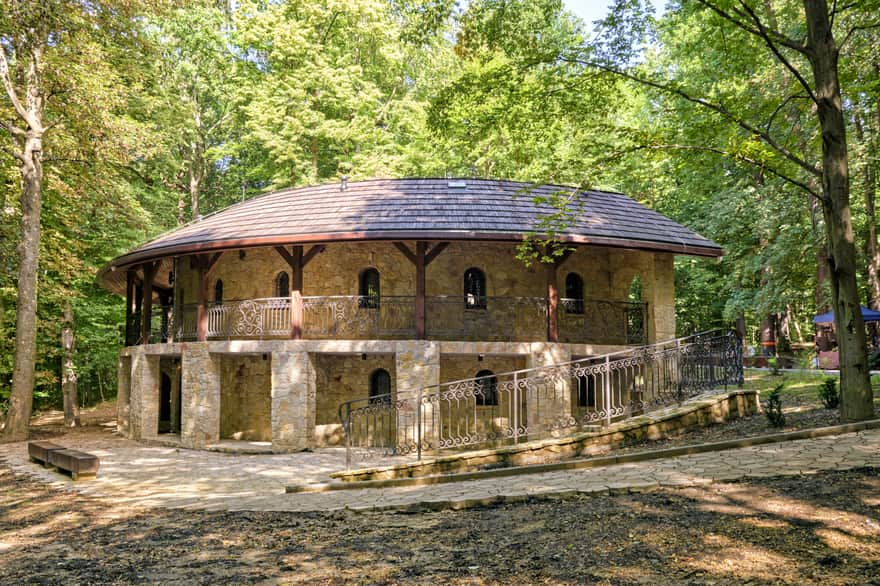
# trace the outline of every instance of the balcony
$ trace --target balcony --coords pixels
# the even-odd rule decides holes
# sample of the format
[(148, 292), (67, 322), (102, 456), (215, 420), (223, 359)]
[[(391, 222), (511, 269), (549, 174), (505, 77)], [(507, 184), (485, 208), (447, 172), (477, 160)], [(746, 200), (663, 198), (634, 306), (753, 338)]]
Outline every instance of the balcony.
[[(547, 299), (535, 297), (485, 297), (435, 296), (425, 298), (425, 337), (434, 340), (522, 342), (547, 340)], [(359, 296), (323, 296), (319, 297), (303, 297), (302, 337), (306, 339), (412, 339), (416, 337), (416, 298), (412, 296), (385, 296), (378, 298)], [(647, 304), (625, 301), (561, 299), (558, 308), (559, 342), (617, 345), (639, 345), (647, 343)], [(226, 301), (207, 305), (207, 340), (268, 339), (285, 339), (291, 337), (291, 299), (285, 297)], [(157, 305), (151, 315), (150, 343), (196, 340), (197, 334), (197, 305), (189, 304), (178, 307)], [(140, 343), (140, 313), (129, 317), (126, 340), (127, 346)]]

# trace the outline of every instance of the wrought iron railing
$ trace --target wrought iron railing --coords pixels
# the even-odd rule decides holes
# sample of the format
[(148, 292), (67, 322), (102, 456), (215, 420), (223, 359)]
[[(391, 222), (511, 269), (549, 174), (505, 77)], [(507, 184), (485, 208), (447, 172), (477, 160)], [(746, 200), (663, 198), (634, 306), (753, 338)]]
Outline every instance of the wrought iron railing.
[[(490, 341), (532, 341), (545, 339), (547, 332), (547, 301), (543, 298), (521, 297), (485, 297), (470, 299), (460, 296), (435, 296), (426, 298), (426, 337), (435, 340)], [(416, 336), (415, 296), (383, 296), (379, 298), (359, 296), (314, 296), (303, 298), (303, 337), (309, 339), (407, 339)], [(626, 345), (637, 345), (646, 343), (647, 304), (597, 300), (564, 300), (560, 302), (559, 319), (560, 342)], [(207, 304), (207, 338), (212, 339), (260, 339), (289, 337), (291, 329), (289, 297), (227, 301)], [(174, 322), (173, 328), (156, 320), (159, 311), (154, 307), (151, 340), (195, 340), (197, 329), (197, 305), (187, 304), (177, 308), (166, 321)]]
[(303, 320), (304, 338), (354, 339), (381, 339), (412, 338), (415, 334), (415, 297), (407, 296), (383, 296), (379, 298), (368, 296), (324, 296), (320, 297), (303, 297)]
[(346, 435), (347, 465), (354, 455), (413, 455), (419, 458), (425, 453), (463, 448), (476, 449), (553, 436), (561, 436), (602, 426), (692, 397), (706, 391), (743, 383), (741, 340), (733, 333), (709, 332), (688, 337), (566, 363), (444, 383), (437, 386), (345, 402), (339, 407), (339, 416)]

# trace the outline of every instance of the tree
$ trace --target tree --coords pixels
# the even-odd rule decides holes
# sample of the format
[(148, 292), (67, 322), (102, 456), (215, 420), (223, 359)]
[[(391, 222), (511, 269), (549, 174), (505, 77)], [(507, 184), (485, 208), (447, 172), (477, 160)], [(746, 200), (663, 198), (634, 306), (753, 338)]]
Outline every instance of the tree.
[[(11, 0), (0, 14), (0, 77), (4, 90), (0, 113), (2, 151), (17, 161), (21, 187), (21, 214), (13, 376), (8, 410), (2, 436), (6, 440), (25, 439), (32, 407), (35, 378), (38, 298), (37, 287), (40, 262), (42, 205), (45, 194), (44, 161), (58, 167), (93, 165), (117, 156), (127, 158), (130, 146), (144, 138), (125, 118), (115, 116), (136, 71), (133, 47), (138, 43), (136, 16), (146, 5), (125, 0), (90, 4), (61, 0), (35, 2)], [(66, 180), (50, 175), (61, 189)], [(127, 52), (117, 51), (123, 45), (127, 46)], [(97, 184), (101, 178), (91, 178)]]
[[(720, 101), (697, 94), (686, 87), (684, 81), (665, 79), (621, 66), (621, 61), (597, 56), (575, 57), (577, 61), (672, 95), (713, 112), (721, 119), (736, 126), (752, 140), (767, 149), (762, 153), (724, 152), (740, 160), (755, 164), (802, 189), (821, 202), (828, 250), (832, 299), (841, 357), (841, 417), (845, 420), (858, 420), (873, 417), (873, 402), (865, 352), (865, 333), (856, 278), (857, 274), (856, 250), (849, 193), (849, 164), (838, 65), (840, 49), (835, 36), (835, 23), (847, 22), (843, 43), (862, 29), (880, 24), (872, 21), (870, 8), (863, 3), (828, 7), (826, 0), (805, 0), (799, 13), (787, 2), (783, 11), (774, 11), (771, 3), (765, 1), (759, 9), (744, 0), (697, 0), (682, 5), (682, 10), (704, 10), (718, 17), (718, 24), (758, 41), (796, 82), (813, 109), (821, 140), (820, 153), (805, 158), (771, 130), (770, 122), (754, 122), (746, 113), (735, 111)], [(786, 17), (785, 29), (770, 27), (768, 14)], [(621, 0), (618, 4), (617, 22), (627, 22), (621, 16), (632, 2)], [(804, 176), (820, 179), (821, 189), (815, 190)], [(846, 11), (862, 11), (859, 18), (842, 19)], [(782, 98), (780, 109), (792, 98)]]

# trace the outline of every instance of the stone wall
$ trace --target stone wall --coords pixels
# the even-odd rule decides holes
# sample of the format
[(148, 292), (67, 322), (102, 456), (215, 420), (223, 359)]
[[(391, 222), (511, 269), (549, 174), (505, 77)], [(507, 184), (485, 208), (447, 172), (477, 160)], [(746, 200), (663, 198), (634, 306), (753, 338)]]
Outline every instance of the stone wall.
[(395, 358), (393, 354), (340, 355), (324, 354), (317, 354), (313, 356), (316, 374), (316, 440), (320, 446), (341, 443), (342, 435), (338, 413), (339, 405), (345, 401), (364, 398), (369, 395), (370, 375), (378, 369), (385, 369), (390, 375), (392, 393), (396, 388)]
[(526, 368), (526, 356), (512, 356), (484, 355), (482, 361), (478, 360), (478, 355), (469, 356), (453, 355), (440, 355), (440, 382), (447, 382), (475, 377), (479, 371), (488, 370), (498, 374)]
[[(652, 342), (675, 337), (673, 254), (637, 250), (581, 246), (562, 263), (557, 271), (559, 296), (565, 296), (565, 278), (571, 272), (579, 274), (584, 282), (584, 298), (590, 299), (626, 301), (633, 276), (640, 275), (643, 285), (643, 301), (647, 302), (649, 314), (648, 335)], [(544, 298), (547, 290), (544, 268), (536, 264), (527, 267), (516, 258), (515, 244), (483, 242), (453, 242), (426, 268), (426, 295), (459, 298), (463, 292), (463, 274), (470, 267), (480, 268), (486, 274), (486, 294), (491, 297), (515, 297)], [(413, 296), (415, 292), (415, 273), (412, 264), (389, 242), (330, 244), (305, 267), (303, 278), (303, 295), (308, 296), (357, 295), (359, 291), (359, 276), (368, 267), (380, 271), (382, 296)], [(208, 294), (212, 301), (216, 280), (223, 280), (224, 300), (276, 297), (276, 277), (290, 268), (273, 248), (257, 248), (245, 250), (243, 259), (237, 250), (225, 252), (212, 272)], [(184, 257), (179, 263), (179, 274), (175, 286), (184, 294), (183, 303), (196, 303), (197, 272)], [(512, 327), (541, 339), (545, 334), (544, 326), (534, 327), (539, 314), (520, 307)], [(429, 306), (429, 322), (433, 313)]]
[(247, 355), (241, 356), (225, 355), (220, 358), (221, 380), (220, 423), (220, 437), (239, 440), (264, 441), (271, 441), (271, 369), (268, 357)]

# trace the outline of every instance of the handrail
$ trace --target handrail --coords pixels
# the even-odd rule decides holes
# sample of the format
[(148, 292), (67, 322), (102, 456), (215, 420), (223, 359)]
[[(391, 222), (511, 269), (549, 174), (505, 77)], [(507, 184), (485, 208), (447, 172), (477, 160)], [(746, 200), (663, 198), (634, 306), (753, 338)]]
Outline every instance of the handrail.
[(666, 341), (571, 361), (495, 374), (496, 383), (490, 393), (481, 381), (487, 377), (461, 379), (385, 395), (351, 400), (340, 404), (338, 412), (346, 437), (346, 459), (349, 466), (355, 450), (366, 455), (378, 451), (386, 454), (422, 456), (423, 451), (485, 447), (549, 435), (567, 434), (647, 412), (660, 406), (679, 401), (711, 389), (743, 382), (741, 341), (734, 333), (711, 330)]

